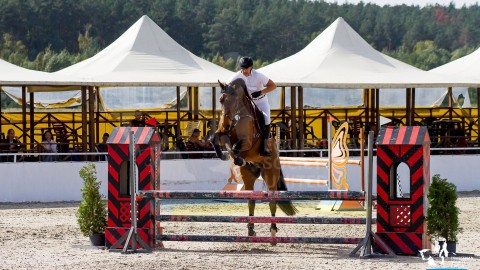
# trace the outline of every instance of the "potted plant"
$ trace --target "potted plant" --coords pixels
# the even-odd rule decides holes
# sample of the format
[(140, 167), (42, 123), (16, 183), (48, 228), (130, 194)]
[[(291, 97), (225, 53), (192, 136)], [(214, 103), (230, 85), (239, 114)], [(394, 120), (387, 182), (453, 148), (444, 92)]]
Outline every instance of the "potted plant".
[(456, 205), (457, 196), (456, 187), (453, 183), (448, 182), (447, 179), (442, 179), (438, 173), (432, 177), (432, 181), (429, 189), (428, 198), (429, 206), (426, 219), (427, 223), (427, 233), (435, 238), (440, 242), (442, 237), (447, 243), (447, 251), (455, 253), (456, 251), (457, 234), (461, 231), (458, 218), (459, 214), (459, 209)]
[(83, 180), (83, 187), (81, 190), (83, 200), (80, 204), (77, 214), (77, 220), (82, 234), (89, 237), (93, 246), (105, 246), (105, 228), (107, 224), (107, 217), (106, 202), (102, 200), (102, 196), (100, 193), (100, 187), (101, 181), (97, 180), (95, 164), (91, 163), (83, 167), (79, 172), (80, 176)]

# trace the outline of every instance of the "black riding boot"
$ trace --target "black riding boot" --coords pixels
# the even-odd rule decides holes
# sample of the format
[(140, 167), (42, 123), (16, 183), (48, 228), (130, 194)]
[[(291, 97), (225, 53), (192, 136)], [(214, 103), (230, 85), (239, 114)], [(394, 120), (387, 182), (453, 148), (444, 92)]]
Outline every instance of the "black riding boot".
[(265, 125), (263, 130), (262, 133), (262, 145), (260, 153), (261, 156), (269, 157), (272, 155), (268, 148), (268, 141), (270, 133), (270, 125)]

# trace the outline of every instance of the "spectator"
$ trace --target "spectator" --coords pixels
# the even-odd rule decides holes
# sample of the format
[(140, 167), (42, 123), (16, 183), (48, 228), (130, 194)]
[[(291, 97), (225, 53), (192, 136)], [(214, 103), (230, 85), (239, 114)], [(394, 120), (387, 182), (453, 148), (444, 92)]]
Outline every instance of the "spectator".
[[(179, 151), (187, 151), (186, 144), (185, 144), (181, 135), (178, 135), (175, 141), (176, 150)], [(188, 155), (187, 154), (183, 154), (181, 155), (183, 159), (187, 159), (188, 157)]]
[(145, 125), (145, 114), (138, 110), (136, 110), (135, 113), (135, 117), (131, 122), (130, 126), (135, 127), (144, 127)]
[[(3, 153), (17, 153), (20, 149), (21, 145), (19, 143), (18, 139), (15, 135), (15, 131), (13, 129), (9, 129), (7, 133), (7, 137), (3, 142), (1, 145), (1, 149)], [(2, 156), (2, 161), (13, 162), (15, 157), (11, 156)]]
[[(43, 137), (45, 138), (44, 139), (41, 144), (42, 149), (44, 153), (57, 153), (57, 144), (55, 140), (53, 140), (53, 136), (51, 132), (48, 129), (46, 132), (45, 130)], [(43, 161), (54, 161), (56, 160), (56, 156), (54, 155), (46, 155), (44, 156), (43, 157)]]
[(196, 149), (200, 150), (204, 150), (206, 148), (210, 148), (211, 145), (209, 139), (207, 138), (202, 138), (202, 140), (200, 140), (200, 130), (198, 129), (194, 129), (189, 139), (189, 142), (193, 143)]
[[(97, 145), (97, 151), (101, 153), (106, 152), (108, 152), (108, 148), (107, 141), (109, 137), (109, 133), (104, 133), (102, 137), (102, 142), (98, 144)], [(99, 161), (105, 161), (107, 160), (107, 156), (105, 155), (100, 155), (99, 157)]]

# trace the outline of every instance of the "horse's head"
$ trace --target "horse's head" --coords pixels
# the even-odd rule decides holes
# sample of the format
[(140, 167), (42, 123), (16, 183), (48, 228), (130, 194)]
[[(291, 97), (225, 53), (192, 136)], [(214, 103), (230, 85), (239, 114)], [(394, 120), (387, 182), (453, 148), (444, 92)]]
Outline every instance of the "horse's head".
[(245, 83), (243, 79), (237, 79), (228, 84), (223, 84), (219, 82), (221, 89), (221, 94), (220, 101), (222, 108), (222, 116), (219, 125), (219, 130), (224, 133), (228, 133), (234, 125), (236, 118), (240, 117), (239, 112), (245, 108), (245, 103), (244, 99), (245, 97), (246, 87)]

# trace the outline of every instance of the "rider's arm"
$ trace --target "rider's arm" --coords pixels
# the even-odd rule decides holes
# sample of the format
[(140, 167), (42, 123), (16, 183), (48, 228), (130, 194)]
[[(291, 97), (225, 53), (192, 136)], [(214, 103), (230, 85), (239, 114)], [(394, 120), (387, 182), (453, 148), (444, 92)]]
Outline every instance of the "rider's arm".
[(263, 94), (266, 94), (276, 89), (277, 87), (275, 83), (271, 80), (269, 78), (269, 80), (265, 88), (261, 90), (262, 95)]

